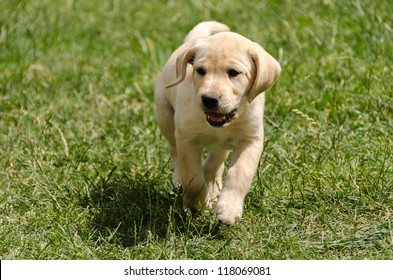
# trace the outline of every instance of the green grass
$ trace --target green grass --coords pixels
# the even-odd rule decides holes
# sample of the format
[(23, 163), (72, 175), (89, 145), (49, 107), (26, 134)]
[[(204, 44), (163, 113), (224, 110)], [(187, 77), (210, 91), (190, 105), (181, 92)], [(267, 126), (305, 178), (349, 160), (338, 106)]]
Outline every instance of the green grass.
[[(388, 0), (328, 1), (161, 1), (99, 1), (2, 0), (0, 7), (0, 259), (393, 259), (393, 38), (392, 5)], [(247, 197), (243, 220), (231, 228), (218, 224), (213, 213), (208, 211), (192, 215), (182, 206), (180, 194), (170, 193), (172, 166), (165, 141), (158, 131), (152, 103), (155, 78), (171, 52), (180, 44), (188, 31), (199, 21), (212, 19), (224, 22), (234, 30), (260, 43), (279, 60), (283, 70), (280, 80), (267, 94), (265, 125), (265, 150), (251, 191)]]

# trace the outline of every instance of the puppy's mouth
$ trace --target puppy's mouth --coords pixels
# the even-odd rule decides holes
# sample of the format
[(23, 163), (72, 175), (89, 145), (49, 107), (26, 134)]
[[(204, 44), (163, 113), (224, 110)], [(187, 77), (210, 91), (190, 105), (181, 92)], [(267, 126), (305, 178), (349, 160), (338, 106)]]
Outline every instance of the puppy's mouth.
[(237, 110), (236, 108), (234, 109), (228, 113), (224, 114), (213, 112), (205, 112), (207, 122), (212, 126), (217, 127), (221, 127), (225, 125), (230, 123), (235, 117), (237, 112)]

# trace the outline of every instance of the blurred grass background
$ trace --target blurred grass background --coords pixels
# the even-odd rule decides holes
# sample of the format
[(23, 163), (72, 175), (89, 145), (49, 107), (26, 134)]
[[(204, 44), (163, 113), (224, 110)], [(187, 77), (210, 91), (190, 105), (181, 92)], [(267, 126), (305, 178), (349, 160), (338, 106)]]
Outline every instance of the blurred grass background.
[[(392, 5), (388, 0), (325, 1), (228, 1), (144, 1), (2, 0), (0, 7), (0, 259), (393, 259), (392, 213), (393, 209), (393, 95), (392, 84), (393, 38)], [(204, 19), (224, 22), (233, 30), (259, 43), (280, 61), (283, 71), (280, 80), (267, 94), (265, 122), (265, 149), (253, 187), (247, 198), (243, 221), (230, 228), (218, 224), (213, 213), (207, 211), (192, 216), (183, 207), (180, 195), (170, 193), (172, 166), (165, 141), (158, 131), (152, 104), (154, 81), (165, 61), (193, 26)]]

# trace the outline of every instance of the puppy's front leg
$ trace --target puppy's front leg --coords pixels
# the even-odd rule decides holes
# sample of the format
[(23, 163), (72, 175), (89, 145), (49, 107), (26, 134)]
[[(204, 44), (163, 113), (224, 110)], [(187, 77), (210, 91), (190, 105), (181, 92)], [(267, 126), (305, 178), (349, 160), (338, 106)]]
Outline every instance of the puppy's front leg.
[(218, 197), (220, 192), (222, 188), (222, 176), (224, 169), (224, 163), (230, 151), (222, 150), (223, 151), (210, 152), (204, 164), (204, 174), (205, 182), (208, 192), (208, 196), (207, 200), (208, 204), (208, 208), (212, 208), (217, 202)]
[(263, 149), (263, 139), (259, 139), (256, 141), (243, 143), (233, 151), (233, 155), (227, 177), (217, 203), (216, 206), (216, 210), (217, 218), (224, 224), (232, 225), (239, 219), (241, 218), (243, 211), (244, 199), (249, 190), (258, 165), (259, 160)]
[(189, 142), (185, 141), (182, 135), (176, 134), (177, 161), (175, 168), (179, 177), (180, 183), (182, 187), (184, 193), (183, 200), (186, 206), (192, 209), (196, 210), (201, 208), (206, 205), (206, 200), (208, 192), (205, 183), (201, 166), (201, 148), (198, 147)]

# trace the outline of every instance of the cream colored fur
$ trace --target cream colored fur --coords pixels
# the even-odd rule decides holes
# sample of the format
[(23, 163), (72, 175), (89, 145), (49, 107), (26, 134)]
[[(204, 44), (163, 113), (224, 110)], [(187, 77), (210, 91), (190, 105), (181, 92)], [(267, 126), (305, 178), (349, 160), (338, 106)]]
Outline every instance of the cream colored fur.
[[(263, 149), (264, 130), (263, 125), (264, 91), (273, 85), (280, 75), (281, 69), (277, 61), (259, 45), (236, 33), (230, 32), (226, 25), (216, 22), (201, 22), (187, 36), (183, 44), (171, 56), (158, 77), (155, 90), (155, 100), (157, 117), (160, 130), (169, 142), (169, 147), (174, 166), (174, 185), (183, 187), (184, 194), (184, 203), (192, 209), (213, 208), (222, 223), (231, 225), (242, 216), (245, 197), (249, 190)], [(226, 180), (222, 181), (225, 160), (232, 150), (231, 159)], [(206, 159), (202, 165), (202, 154), (203, 148), (209, 152)]]

